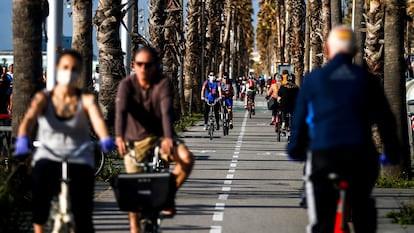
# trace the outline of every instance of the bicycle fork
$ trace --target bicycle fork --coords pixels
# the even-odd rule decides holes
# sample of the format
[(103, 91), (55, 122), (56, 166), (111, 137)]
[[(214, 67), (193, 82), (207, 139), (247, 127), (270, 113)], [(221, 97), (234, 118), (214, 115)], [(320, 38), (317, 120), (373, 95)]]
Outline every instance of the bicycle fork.
[(349, 217), (349, 213), (346, 191), (349, 185), (348, 182), (344, 181), (340, 181), (339, 184), (339, 197), (337, 203), (337, 207), (335, 219), (334, 233), (350, 233), (349, 227), (348, 224)]

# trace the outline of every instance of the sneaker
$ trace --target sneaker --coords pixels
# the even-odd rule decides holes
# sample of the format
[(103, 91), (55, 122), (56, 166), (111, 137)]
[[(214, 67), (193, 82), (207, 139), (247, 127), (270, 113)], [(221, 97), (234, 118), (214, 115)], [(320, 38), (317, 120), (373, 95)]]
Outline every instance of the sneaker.
[(207, 130), (208, 128), (207, 124), (204, 124), (204, 130)]
[(166, 208), (161, 211), (161, 215), (165, 218), (170, 218), (174, 217), (175, 213), (176, 215), (176, 210), (175, 205), (172, 207)]
[(271, 121), (269, 125), (274, 125), (275, 123), (275, 121)]
[(175, 198), (177, 190), (176, 185), (176, 176), (171, 173), (169, 184), (170, 190), (169, 188), (167, 199), (163, 209), (161, 212), (161, 215), (165, 218), (172, 218), (176, 213)]
[(220, 125), (218, 123), (216, 126), (216, 130), (219, 130), (220, 129)]
[(247, 109), (247, 105), (244, 105), (244, 109)]

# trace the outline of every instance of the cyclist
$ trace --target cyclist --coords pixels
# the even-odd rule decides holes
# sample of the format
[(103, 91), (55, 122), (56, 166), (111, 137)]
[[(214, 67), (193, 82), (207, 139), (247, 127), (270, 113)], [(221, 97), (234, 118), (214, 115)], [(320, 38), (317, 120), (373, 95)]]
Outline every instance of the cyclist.
[[(212, 103), (217, 99), (222, 97), (221, 86), (220, 88), (220, 83), (216, 81), (216, 77), (214, 71), (210, 71), (208, 76), (208, 80), (206, 80), (203, 84), (201, 92), (201, 100), (206, 100), (210, 103)], [(204, 130), (208, 129), (207, 121), (208, 123), (208, 118), (210, 110), (210, 106), (206, 103), (205, 102), (204, 119)], [(214, 107), (214, 111), (216, 122), (216, 129), (219, 130), (219, 114), (220, 104), (221, 103), (217, 102)]]
[(233, 127), (233, 116), (232, 111), (233, 101), (234, 91), (232, 85), (231, 79), (229, 79), (229, 76), (227, 72), (224, 72), (222, 76), (221, 93), (222, 91), (223, 100), (223, 104), (227, 107), (229, 115), (229, 126), (231, 130)]
[[(335, 173), (344, 178), (349, 182), (348, 194), (355, 233), (376, 233), (376, 215), (375, 202), (371, 195), (378, 173), (379, 157), (372, 139), (372, 124), (376, 123), (383, 141), (386, 157), (390, 164), (399, 164), (399, 145), (396, 129), (396, 122), (378, 78), (371, 74), (367, 70), (352, 63), (352, 59), (357, 51), (355, 36), (351, 28), (342, 25), (333, 28), (329, 34), (325, 46), (325, 51), (329, 61), (324, 67), (314, 70), (306, 76), (299, 92), (292, 121), (291, 139), (288, 148), (289, 157), (294, 160), (307, 160), (306, 165), (307, 169), (308, 183), (306, 187), (309, 219), (309, 232), (316, 233), (322, 233), (333, 232), (338, 193), (328, 179), (328, 174)], [(308, 147), (311, 153), (307, 153)]]
[(245, 90), (246, 90), (245, 108), (246, 110), (247, 108), (247, 104), (249, 99), (251, 100), (252, 104), (252, 114), (255, 114), (255, 98), (257, 87), (257, 85), (255, 81), (253, 76), (249, 76), (249, 78), (247, 81)]
[[(162, 212), (164, 216), (171, 217), (176, 213), (175, 202), (175, 195), (177, 191), (188, 177), (192, 170), (194, 159), (192, 154), (180, 139), (176, 137), (173, 127), (174, 120), (172, 103), (173, 97), (170, 79), (162, 74), (160, 66), (158, 54), (153, 48), (144, 46), (136, 49), (133, 54), (133, 66), (135, 73), (124, 78), (119, 85), (116, 99), (115, 128), (116, 142), (120, 155), (124, 157), (125, 168), (127, 173), (136, 173), (142, 171), (134, 163), (133, 159), (129, 156), (124, 156), (127, 152), (127, 143), (133, 146), (138, 162), (142, 162), (148, 150), (154, 147), (157, 141), (161, 140), (161, 152), (167, 156), (162, 159), (177, 162), (172, 172), (172, 176), (170, 187), (171, 189), (168, 195), (168, 202)], [(130, 229), (132, 233), (140, 232), (138, 219), (140, 213), (133, 212), (129, 212)]]
[(286, 124), (282, 124), (282, 128), (285, 127), (290, 127), (289, 122), (290, 121), (285, 121), (287, 115), (292, 113), (295, 103), (297, 94), (299, 90), (299, 88), (295, 83), (295, 79), (293, 75), (289, 75), (287, 78), (287, 83), (281, 86), (278, 92), (278, 97), (279, 107), (283, 113), (282, 117), (283, 117), (282, 121)]
[[(269, 85), (269, 89), (267, 93), (266, 99), (272, 98), (276, 100), (277, 103), (278, 96), (278, 92), (280, 88), (281, 84), (281, 77), (280, 75), (276, 73), (274, 76), (275, 77), (271, 79)], [(274, 125), (275, 124), (276, 114), (278, 106), (278, 104), (275, 104), (274, 108), (272, 110), (272, 116), (271, 120), (270, 125)]]
[[(15, 155), (22, 155), (29, 152), (29, 138), (37, 120), (37, 140), (46, 145), (58, 154), (66, 154), (70, 153), (83, 144), (90, 141), (89, 122), (100, 139), (102, 148), (106, 153), (116, 147), (109, 135), (102, 116), (93, 94), (83, 94), (79, 88), (82, 56), (77, 52), (72, 50), (64, 50), (57, 61), (56, 86), (49, 92), (40, 92), (35, 95), (19, 127), (15, 145)], [(74, 217), (76, 232), (94, 232), (92, 220), (94, 181), (94, 169), (95, 163), (93, 149), (86, 150), (77, 157), (69, 157), (68, 176), (70, 180), (69, 188), (71, 208)], [(41, 233), (45, 231), (45, 224), (48, 218), (52, 197), (60, 193), (61, 161), (44, 148), (39, 146), (33, 157), (33, 211), (34, 233)]]

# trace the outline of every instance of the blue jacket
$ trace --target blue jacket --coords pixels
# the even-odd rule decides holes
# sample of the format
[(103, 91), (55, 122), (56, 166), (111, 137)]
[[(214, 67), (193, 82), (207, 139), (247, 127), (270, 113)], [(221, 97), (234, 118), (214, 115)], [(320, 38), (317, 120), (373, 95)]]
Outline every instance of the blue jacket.
[(398, 144), (396, 130), (396, 123), (379, 80), (366, 70), (352, 63), (352, 58), (345, 54), (339, 54), (323, 67), (312, 72), (306, 76), (298, 94), (296, 105), (292, 117), (292, 124), (291, 139), (287, 149), (291, 158), (303, 160), (308, 148), (312, 151), (345, 147), (350, 146), (373, 146), (372, 133), (371, 127), (374, 122), (378, 125), (381, 137), (385, 144), (385, 152), (391, 161), (398, 162)]

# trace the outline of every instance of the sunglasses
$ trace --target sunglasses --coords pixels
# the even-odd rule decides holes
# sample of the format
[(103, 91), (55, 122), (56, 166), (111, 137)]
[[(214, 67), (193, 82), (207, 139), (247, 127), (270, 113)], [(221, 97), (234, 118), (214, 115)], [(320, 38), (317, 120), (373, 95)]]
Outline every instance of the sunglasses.
[(135, 66), (136, 65), (139, 67), (145, 66), (146, 69), (153, 67), (155, 63), (153, 62), (135, 62)]

